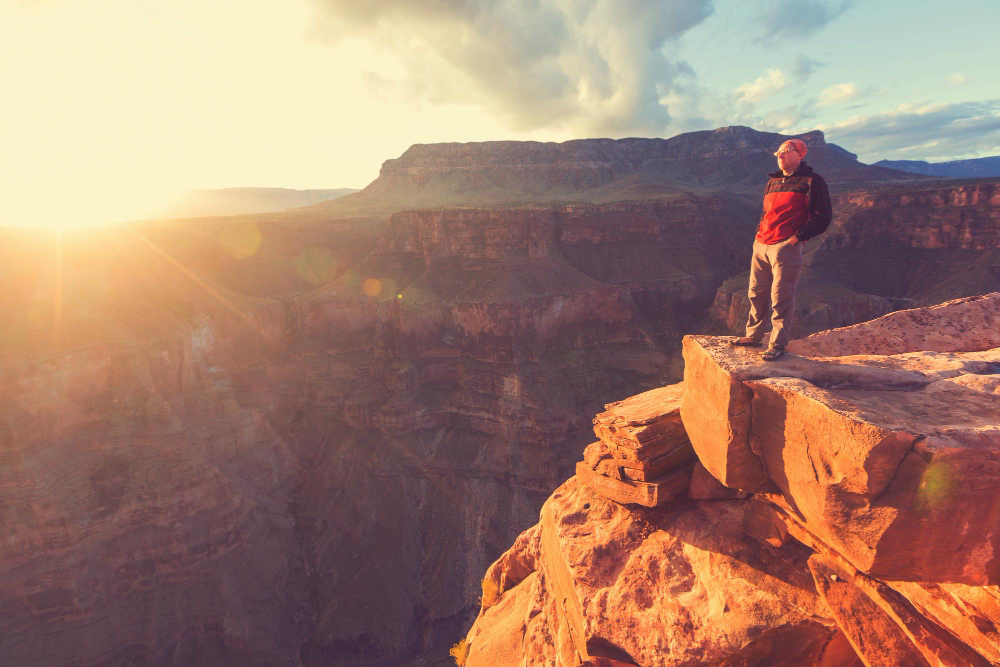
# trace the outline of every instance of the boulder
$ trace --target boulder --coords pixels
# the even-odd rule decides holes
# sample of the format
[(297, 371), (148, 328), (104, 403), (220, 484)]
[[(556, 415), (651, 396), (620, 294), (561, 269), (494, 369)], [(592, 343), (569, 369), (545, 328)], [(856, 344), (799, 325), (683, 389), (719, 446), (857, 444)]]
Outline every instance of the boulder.
[(752, 434), (768, 474), (810, 531), (868, 574), (895, 580), (989, 584), (1000, 583), (1000, 537), (995, 530), (1000, 514), (1000, 396), (969, 387), (960, 377), (940, 380), (914, 391), (824, 390), (800, 379), (776, 378), (748, 383), (754, 393)]
[(592, 453), (595, 445), (599, 447), (604, 443), (592, 443), (585, 455), (585, 460), (577, 463), (576, 471), (581, 480), (606, 498), (622, 504), (635, 504), (653, 507), (668, 502), (688, 487), (689, 477), (687, 470), (669, 468), (663, 473), (646, 481), (633, 478), (643, 474), (641, 470), (637, 471), (624, 468), (603, 448), (596, 455)]
[(872, 321), (797, 341), (789, 350), (831, 352), (830, 339), (847, 353), (864, 349), (867, 353), (809, 357), (791, 353), (778, 362), (762, 362), (755, 350), (730, 347), (724, 338), (687, 336), (685, 340), (685, 392), (680, 412), (693, 446), (706, 470), (727, 487), (748, 491), (780, 493), (794, 515), (814, 538), (837, 551), (863, 573), (898, 581), (983, 585), (1000, 583), (1000, 536), (995, 528), (1000, 517), (1000, 351), (992, 326), (1000, 315), (1000, 293), (955, 301), (931, 308), (897, 312)]
[(681, 422), (679, 408), (683, 393), (683, 382), (655, 389), (609, 404), (593, 420), (595, 434), (601, 439), (585, 448), (583, 461), (577, 464), (577, 475), (599, 493), (619, 503), (631, 503), (652, 507), (666, 503), (688, 487), (690, 472), (680, 468), (695, 456)]
[[(679, 500), (669, 506), (649, 509), (610, 502), (574, 476), (555, 491), (542, 508), (540, 523), (514, 544), (512, 551), (536, 553), (502, 557), (487, 577), (499, 581), (506, 566), (519, 570), (508, 579), (519, 582), (484, 607), (468, 636), (468, 667), (487, 665), (573, 665), (586, 664), (662, 666), (681, 665), (799, 665), (844, 666), (861, 664), (814, 587), (807, 565), (809, 550), (794, 542), (781, 549), (765, 549), (743, 533), (745, 501), (699, 503)], [(522, 567), (527, 562), (535, 563), (535, 571), (524, 577)]]
[(758, 348), (731, 347), (728, 337), (704, 336), (685, 336), (683, 343), (685, 366), (685, 392), (680, 408), (680, 416), (697, 456), (708, 471), (726, 486), (750, 492), (764, 491), (772, 485), (750, 438), (752, 392), (747, 382), (775, 377), (793, 377), (806, 379), (821, 386), (854, 386), (860, 388), (904, 389), (926, 385), (929, 379), (917, 369), (910, 370), (906, 359), (887, 364), (859, 357), (813, 359), (788, 354), (778, 362), (764, 362)]

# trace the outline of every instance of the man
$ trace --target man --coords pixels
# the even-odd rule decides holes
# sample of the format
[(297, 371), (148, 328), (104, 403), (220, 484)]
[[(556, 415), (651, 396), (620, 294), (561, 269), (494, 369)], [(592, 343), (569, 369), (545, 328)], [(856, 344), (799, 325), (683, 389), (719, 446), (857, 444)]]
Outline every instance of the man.
[(765, 188), (763, 208), (753, 248), (749, 288), (750, 312), (744, 337), (733, 339), (730, 344), (742, 346), (759, 346), (762, 340), (767, 308), (770, 301), (772, 327), (769, 348), (762, 355), (763, 360), (772, 361), (783, 357), (788, 340), (787, 328), (792, 322), (797, 285), (802, 269), (804, 243), (827, 230), (832, 217), (832, 210), (827, 186), (824, 179), (803, 161), (807, 151), (806, 143), (798, 139), (791, 139), (781, 144), (776, 154), (780, 170), (769, 174), (770, 179)]

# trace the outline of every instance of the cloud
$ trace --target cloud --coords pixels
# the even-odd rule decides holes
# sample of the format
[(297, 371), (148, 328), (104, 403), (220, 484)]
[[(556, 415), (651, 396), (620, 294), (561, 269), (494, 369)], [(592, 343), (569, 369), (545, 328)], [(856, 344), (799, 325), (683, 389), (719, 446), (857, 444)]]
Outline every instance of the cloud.
[(796, 82), (800, 84), (805, 83), (812, 73), (817, 69), (825, 65), (825, 63), (813, 60), (800, 53), (796, 58), (795, 62), (792, 67), (790, 73), (795, 78)]
[(817, 116), (815, 96), (795, 99), (794, 103), (778, 108), (761, 109), (761, 105), (747, 101), (735, 91), (725, 92), (700, 84), (695, 79), (678, 84), (665, 101), (669, 105), (673, 116), (671, 126), (672, 133), (679, 133), (735, 125), (747, 126), (762, 131), (796, 134), (814, 129), (810, 122)]
[(757, 103), (771, 96), (785, 88), (786, 84), (785, 76), (782, 70), (778, 68), (772, 68), (767, 70), (752, 83), (745, 83), (735, 89), (733, 93), (740, 102)]
[(967, 77), (960, 73), (956, 73), (947, 77), (948, 82), (952, 84), (960, 84), (966, 81)]
[(692, 68), (676, 54), (675, 40), (712, 13), (712, 0), (427, 0), (411, 2), (405, 0), (311, 0), (314, 12), (309, 38), (333, 44), (350, 39), (362, 39), (399, 60), (401, 72), (370, 72), (364, 76), (381, 97), (391, 93), (412, 103), (471, 104), (488, 110), (513, 131), (556, 129), (586, 135), (661, 134), (671, 121), (670, 109), (662, 101), (695, 78)]
[(838, 103), (854, 100), (860, 98), (860, 93), (855, 83), (848, 82), (829, 86), (819, 93), (818, 106), (827, 106)]
[(755, 15), (762, 34), (771, 37), (805, 38), (815, 34), (854, 5), (854, 0), (842, 0), (838, 2), (830, 2), (822, 0), (768, 0), (760, 3)]
[(861, 161), (872, 162), (882, 159), (915, 159), (938, 161), (1000, 154), (1000, 97), (981, 101), (931, 105), (926, 102), (915, 102), (903, 104), (893, 109), (874, 114), (854, 116), (830, 125), (817, 125), (825, 133), (827, 139), (859, 154)]
[(792, 105), (777, 109), (769, 110), (751, 122), (750, 126), (762, 131), (769, 131), (787, 134), (798, 134), (813, 129), (812, 127), (803, 127), (805, 121), (815, 117), (815, 99), (811, 99), (804, 103)]

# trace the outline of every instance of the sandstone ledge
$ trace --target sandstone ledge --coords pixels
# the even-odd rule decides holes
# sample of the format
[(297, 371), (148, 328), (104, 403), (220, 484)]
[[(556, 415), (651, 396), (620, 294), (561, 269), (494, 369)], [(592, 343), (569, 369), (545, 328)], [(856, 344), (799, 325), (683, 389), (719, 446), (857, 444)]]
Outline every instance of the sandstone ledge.
[(584, 450), (584, 460), (576, 465), (576, 474), (593, 489), (605, 497), (619, 503), (654, 507), (667, 503), (689, 486), (690, 474), (687, 464), (695, 455), (681, 421), (679, 409), (684, 392), (683, 382), (655, 389), (606, 405), (605, 410), (593, 419), (594, 432), (599, 439)]
[[(1000, 531), (995, 530), (1000, 511), (1000, 335), (992, 328), (1000, 314), (1000, 293), (949, 302), (938, 307), (897, 312), (870, 322), (808, 337), (788, 347), (799, 352), (774, 363), (761, 362), (756, 350), (730, 347), (723, 338), (688, 336), (684, 342), (686, 392), (680, 413), (695, 450), (707, 470), (726, 486), (752, 492), (777, 491), (807, 528), (863, 572), (896, 580), (980, 585), (1000, 583)], [(838, 356), (804, 356), (814, 351), (833, 352), (833, 342), (848, 353), (864, 349), (870, 353)], [(914, 350), (922, 345), (934, 348), (929, 351)]]
[[(468, 665), (1000, 665), (1000, 595), (995, 530), (1000, 512), (1000, 350), (989, 327), (1000, 308), (1000, 293), (909, 311), (795, 342), (796, 353), (775, 364), (764, 364), (752, 350), (733, 348), (717, 337), (685, 338), (686, 381), (608, 405), (593, 421), (600, 440), (588, 446), (577, 473), (547, 500), (539, 521), (486, 573), (482, 610), (468, 637)], [(679, 460), (667, 474), (679, 485), (691, 480), (688, 494), (675, 491), (643, 506), (635, 500), (637, 484), (614, 446), (636, 454), (679, 416), (699, 460), (692, 466)], [(610, 480), (628, 486), (630, 493), (609, 492)], [(847, 352), (867, 352), (830, 356), (831, 341)]]

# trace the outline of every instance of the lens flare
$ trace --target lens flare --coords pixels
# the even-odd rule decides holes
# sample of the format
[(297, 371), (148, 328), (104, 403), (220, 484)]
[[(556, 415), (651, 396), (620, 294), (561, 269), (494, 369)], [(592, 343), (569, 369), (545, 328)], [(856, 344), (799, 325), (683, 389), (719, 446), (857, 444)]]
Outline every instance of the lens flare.
[(432, 303), (435, 296), (426, 290), (411, 285), (404, 290), (397, 290), (397, 297), (401, 306), (407, 309), (414, 309), (427, 306)]
[(378, 296), (382, 289), (382, 282), (375, 278), (367, 278), (362, 285), (362, 289), (366, 295), (373, 297)]
[(350, 287), (357, 287), (361, 282), (361, 278), (359, 273), (354, 269), (350, 269), (343, 274), (342, 279), (345, 284)]
[(932, 462), (925, 470), (922, 476), (917, 491), (916, 506), (920, 509), (925, 511), (932, 510), (942, 505), (951, 495), (955, 480), (953, 472), (947, 463)]
[(242, 259), (253, 255), (258, 251), (261, 241), (261, 234), (256, 224), (252, 222), (230, 224), (220, 229), (217, 236), (218, 241), (227, 252), (238, 259)]
[(333, 279), (337, 265), (337, 259), (327, 248), (316, 246), (303, 248), (295, 258), (294, 263), (297, 274), (309, 283), (316, 285), (326, 283)]
[(392, 278), (386, 277), (379, 279), (381, 287), (380, 298), (386, 300), (391, 299), (393, 295), (398, 292), (396, 283)]

